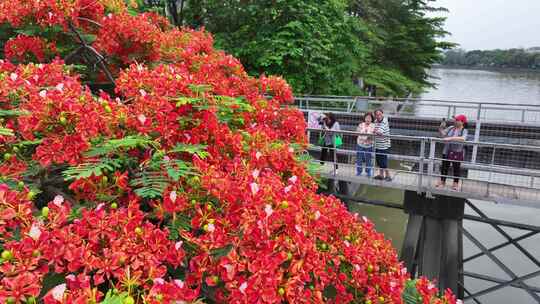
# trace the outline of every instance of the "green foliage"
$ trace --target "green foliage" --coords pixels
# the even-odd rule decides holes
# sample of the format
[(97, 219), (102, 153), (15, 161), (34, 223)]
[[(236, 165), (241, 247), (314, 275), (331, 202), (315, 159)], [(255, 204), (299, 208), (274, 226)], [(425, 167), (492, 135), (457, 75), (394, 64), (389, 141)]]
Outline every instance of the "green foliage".
[(367, 50), (354, 33), (358, 28), (354, 19), (345, 14), (345, 5), (343, 1), (330, 0), (316, 1), (295, 0), (267, 2), (261, 1), (229, 2), (215, 1), (188, 1), (185, 12), (186, 22), (193, 27), (203, 26), (215, 35), (217, 45), (241, 59), (249, 73), (256, 75), (264, 72), (285, 77), (297, 93), (353, 93), (355, 89), (351, 81), (359, 69), (359, 65)]
[(199, 144), (195, 145), (185, 144), (179, 143), (171, 150), (168, 152), (175, 153), (184, 153), (195, 154), (201, 158), (205, 158), (208, 156), (208, 152), (204, 151), (207, 147), (208, 146)]
[(154, 160), (149, 164), (148, 168), (136, 174), (134, 178), (130, 181), (130, 185), (136, 188), (134, 192), (141, 197), (151, 199), (160, 197), (170, 184), (171, 180), (176, 182), (183, 178), (191, 176), (198, 175), (197, 171), (195, 169), (191, 164), (191, 163), (180, 160), (163, 160)]
[(163, 193), (169, 184), (168, 180), (166, 176), (157, 172), (141, 172), (136, 175), (135, 178), (130, 181), (130, 185), (136, 188), (134, 191), (136, 194), (142, 198), (147, 198), (151, 199), (161, 197)]
[(430, 12), (446, 10), (429, 5), (435, 0), (331, 0), (311, 1), (303, 0), (251, 1), (231, 1), (211, 0), (191, 1), (159, 0), (146, 3), (141, 9), (158, 11), (168, 16), (173, 23), (197, 28), (203, 26), (214, 34), (217, 45), (240, 59), (250, 74), (257, 75), (264, 73), (283, 76), (292, 86), (296, 93), (309, 94), (362, 94), (361, 89), (353, 83), (358, 79), (363, 79), (365, 84), (376, 87), (378, 95), (402, 95), (419, 92), (425, 87), (432, 85), (428, 80), (427, 68), (441, 60), (441, 51), (454, 45), (439, 40), (447, 33), (443, 30), (444, 18), (427, 16)]
[(219, 258), (227, 256), (232, 249), (233, 247), (233, 245), (227, 245), (221, 248), (214, 249), (210, 251), (210, 255), (215, 259), (219, 259)]
[(469, 52), (459, 49), (447, 51), (441, 63), (444, 65), (473, 67), (486, 68), (511, 68), (540, 69), (540, 49), (533, 48), (529, 50), (521, 49), (497, 50), (474, 50)]
[(12, 136), (14, 135), (13, 130), (12, 130), (8, 128), (6, 128), (0, 127), (0, 135), (3, 136)]
[(60, 284), (65, 283), (65, 274), (61, 274), (52, 272), (49, 272), (43, 279), (43, 285), (40, 293), (39, 298), (41, 298), (47, 294), (51, 289)]
[(405, 282), (407, 283), (406, 284), (402, 294), (402, 297), (404, 304), (417, 304), (422, 303), (422, 298), (417, 289), (416, 288), (416, 281), (414, 280), (409, 280)]
[(2, 110), (4, 109), (0, 110), (0, 117), (14, 117), (24, 115), (28, 113), (26, 111), (16, 110)]
[(170, 161), (164, 164), (167, 174), (173, 181), (179, 181), (180, 178), (192, 175), (197, 175), (196, 171), (194, 169), (191, 165), (190, 163), (179, 160), (173, 160), (175, 161)]
[(63, 171), (63, 173), (65, 180), (71, 180), (91, 177), (92, 175), (96, 176), (100, 176), (107, 172), (113, 172), (123, 166), (124, 162), (119, 159), (112, 159), (104, 158), (94, 162), (88, 162), (77, 166), (71, 167)]
[(304, 165), (309, 174), (313, 177), (315, 181), (319, 186), (319, 188), (325, 189), (327, 188), (325, 183), (323, 179), (321, 178), (321, 174), (322, 166), (319, 161), (317, 161), (308, 153), (301, 153), (296, 156), (296, 160)]
[(399, 92), (418, 92), (422, 90), (422, 86), (420, 83), (413, 81), (405, 76), (397, 70), (393, 69), (386, 68), (382, 68), (378, 66), (372, 66), (367, 69), (364, 75), (365, 82), (378, 87), (376, 88), (382, 92), (384, 96), (384, 92), (390, 93)]
[(182, 214), (177, 214), (175, 219), (168, 224), (167, 226), (169, 233), (169, 239), (172, 240), (177, 240), (180, 238), (179, 231), (181, 230), (185, 231), (189, 231), (193, 228), (191, 226), (191, 222), (190, 218)]
[(104, 299), (99, 303), (102, 304), (123, 304), (125, 299), (130, 295), (126, 292), (121, 293), (119, 294), (115, 293), (111, 288), (107, 293)]
[(86, 156), (91, 157), (103, 156), (114, 152), (118, 152), (121, 150), (127, 150), (139, 147), (142, 148), (147, 148), (151, 146), (155, 147), (159, 144), (152, 140), (147, 137), (138, 135), (134, 136), (127, 136), (123, 138), (119, 139), (115, 139), (109, 140), (89, 150), (86, 154)]
[(445, 18), (428, 16), (428, 13), (436, 11), (447, 11), (443, 8), (434, 7), (430, 5), (435, 0), (388, 0), (384, 1), (374, 0), (349, 0), (349, 8), (351, 13), (364, 22), (369, 29), (369, 33), (365, 37), (372, 50), (368, 67), (366, 71), (366, 83), (374, 85), (384, 90), (377, 95), (401, 95), (411, 92), (415, 93), (421, 91), (423, 87), (431, 86), (427, 72), (430, 67), (442, 59), (442, 51), (455, 45), (439, 40), (448, 33), (443, 29)]
[[(131, 176), (130, 185), (135, 188), (134, 191), (139, 197), (151, 199), (160, 197), (171, 182), (177, 182), (182, 178), (198, 175), (198, 173), (190, 162), (178, 159), (172, 159), (164, 157), (166, 152), (159, 150), (159, 144), (145, 136), (126, 136), (125, 138), (109, 140), (98, 145), (90, 149), (85, 155), (91, 158), (95, 158), (80, 165), (67, 168), (63, 172), (65, 180), (72, 180), (105, 175), (109, 172), (120, 171), (126, 171), (131, 172)], [(122, 151), (130, 150), (138, 148), (154, 148), (153, 154), (152, 158), (148, 162), (140, 166), (133, 162), (132, 159), (122, 154)], [(207, 146), (203, 145), (177, 144), (174, 148), (168, 151), (168, 153), (183, 153), (194, 154), (201, 158), (205, 158), (209, 155), (205, 150)]]

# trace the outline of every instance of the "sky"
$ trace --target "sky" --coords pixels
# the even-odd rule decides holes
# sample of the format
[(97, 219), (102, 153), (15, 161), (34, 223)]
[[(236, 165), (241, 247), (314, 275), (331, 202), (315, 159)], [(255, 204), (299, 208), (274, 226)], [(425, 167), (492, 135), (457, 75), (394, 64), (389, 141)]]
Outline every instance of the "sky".
[(437, 0), (434, 6), (444, 6), (451, 11), (443, 16), (448, 17), (445, 28), (453, 34), (445, 40), (459, 43), (461, 48), (468, 50), (483, 49), (491, 49), (526, 48), (540, 45), (540, 0)]

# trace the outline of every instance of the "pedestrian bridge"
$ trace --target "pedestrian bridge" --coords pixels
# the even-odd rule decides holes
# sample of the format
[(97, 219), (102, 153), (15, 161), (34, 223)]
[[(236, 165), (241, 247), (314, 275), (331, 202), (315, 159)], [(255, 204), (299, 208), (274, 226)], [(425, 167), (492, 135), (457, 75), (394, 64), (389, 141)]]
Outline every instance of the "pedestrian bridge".
[[(363, 134), (352, 131), (360, 121), (363, 110), (357, 107), (358, 98), (318, 97), (300, 97), (295, 103), (305, 114), (307, 120), (314, 111), (334, 112), (343, 128), (339, 133), (343, 138), (343, 145), (333, 150), (335, 162), (325, 162), (319, 170), (323, 177), (352, 183), (415, 191), (430, 196), (436, 194), (471, 199), (475, 199), (540, 208), (540, 107), (519, 105), (519, 111), (514, 104), (506, 106), (507, 115), (505, 119), (494, 118), (490, 111), (504, 111), (505, 104), (484, 104), (461, 102), (445, 102), (429, 101), (431, 107), (447, 107), (442, 111), (427, 116), (425, 110), (422, 115), (414, 116), (413, 112), (401, 113), (404, 107), (395, 111), (385, 111), (390, 120), (392, 147), (389, 152), (392, 182), (382, 181), (364, 176), (356, 176), (356, 137)], [(436, 137), (440, 120), (464, 112), (473, 118), (469, 126), (470, 137), (466, 143), (466, 155), (461, 167), (460, 188), (456, 191), (450, 187), (453, 177), (449, 176), (447, 181), (448, 187), (436, 188), (436, 182), (441, 178), (439, 167), (442, 161), (443, 140)], [(309, 153), (317, 159), (321, 148), (315, 144), (322, 131), (311, 124), (308, 133), (310, 145)], [(380, 101), (368, 98), (367, 109), (382, 106)], [(398, 106), (417, 102), (416, 106), (423, 104), (421, 100), (395, 102)], [(477, 111), (466, 113), (466, 109)], [(491, 142), (484, 139), (496, 139)]]

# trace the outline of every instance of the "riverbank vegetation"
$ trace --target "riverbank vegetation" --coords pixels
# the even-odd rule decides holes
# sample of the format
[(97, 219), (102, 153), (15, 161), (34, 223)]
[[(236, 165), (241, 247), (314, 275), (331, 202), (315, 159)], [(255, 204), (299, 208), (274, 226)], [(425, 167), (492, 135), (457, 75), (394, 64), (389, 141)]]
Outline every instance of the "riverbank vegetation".
[(311, 94), (361, 94), (358, 85), (358, 80), (377, 89), (377, 94), (402, 96), (412, 92), (418, 92), (431, 85), (427, 73), (431, 65), (442, 59), (441, 51), (453, 45), (437, 40), (446, 33), (443, 29), (444, 18), (428, 17), (429, 12), (444, 9), (431, 7), (432, 0), (415, 0), (411, 1), (397, 0), (331, 0), (309, 1), (305, 0), (255, 1), (235, 1), (209, 0), (200, 1), (184, 0), (163, 0), (147, 4), (146, 9), (153, 9), (167, 14), (176, 24), (197, 28), (203, 27), (214, 35), (218, 47), (225, 50), (241, 60), (249, 74), (257, 76), (263, 72), (283, 76), (291, 85), (296, 93)]
[(525, 69), (536, 70), (540, 71), (540, 48), (522, 49), (515, 48), (517, 49), (499, 50), (479, 50), (467, 51), (459, 49), (455, 50), (450, 50), (445, 53), (444, 58), (441, 62), (442, 65), (459, 67), (476, 68)]

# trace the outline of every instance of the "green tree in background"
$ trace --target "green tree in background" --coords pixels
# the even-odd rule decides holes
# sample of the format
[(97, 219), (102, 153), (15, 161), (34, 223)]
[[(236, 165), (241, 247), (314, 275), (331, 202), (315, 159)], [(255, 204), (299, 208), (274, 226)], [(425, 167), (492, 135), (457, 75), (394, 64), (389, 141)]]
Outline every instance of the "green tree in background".
[(349, 0), (349, 13), (357, 17), (360, 21), (365, 23), (373, 34), (366, 41), (371, 48), (372, 62), (365, 76), (368, 83), (375, 83), (380, 87), (391, 86), (389, 90), (400, 92), (406, 91), (411, 92), (417, 92), (426, 87), (432, 85), (429, 80), (428, 69), (435, 63), (439, 62), (442, 58), (442, 50), (451, 48), (455, 45), (438, 40), (447, 34), (443, 27), (445, 18), (428, 16), (430, 12), (446, 11), (446, 9), (433, 7), (429, 4), (434, 0), (411, 0), (407, 1), (399, 0)]
[[(446, 34), (443, 28), (444, 18), (428, 17), (427, 13), (441, 9), (430, 7), (431, 0), (276, 0), (270, 1), (254, 0), (158, 0), (147, 1), (146, 6), (160, 7), (160, 11), (166, 13), (178, 26), (204, 27), (214, 35), (218, 46), (240, 59), (250, 74), (257, 75), (263, 71), (282, 76), (292, 85), (296, 93), (311, 94), (362, 94), (355, 82), (361, 78), (365, 84), (377, 87), (377, 95), (395, 95), (400, 96), (419, 92), (431, 84), (427, 73), (432, 64), (442, 59), (442, 50), (453, 46), (437, 40)], [(176, 8), (176, 12), (171, 12), (171, 8)]]
[(195, 27), (203, 26), (214, 34), (218, 45), (240, 59), (248, 71), (254, 75), (264, 72), (284, 76), (297, 92), (308, 93), (350, 93), (354, 92), (353, 78), (359, 71), (359, 67), (368, 55), (368, 50), (356, 34), (365, 30), (353, 17), (344, 14), (346, 7), (344, 1), (334, 0), (306, 1), (302, 0), (252, 1), (233, 1), (204, 0), (190, 2), (186, 15), (188, 25)]
[(485, 68), (518, 68), (535, 70), (540, 69), (540, 48), (531, 48), (526, 50), (525, 49), (493, 50), (475, 50), (467, 52), (467, 51), (460, 49), (447, 51), (442, 62), (443, 65)]

